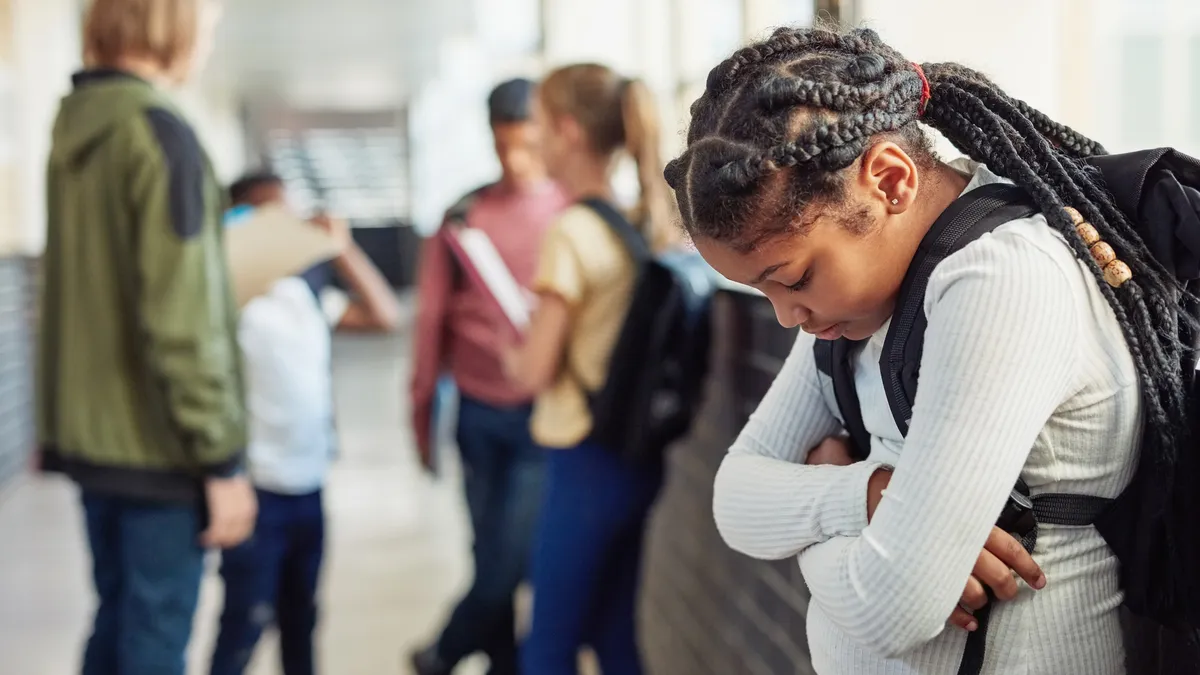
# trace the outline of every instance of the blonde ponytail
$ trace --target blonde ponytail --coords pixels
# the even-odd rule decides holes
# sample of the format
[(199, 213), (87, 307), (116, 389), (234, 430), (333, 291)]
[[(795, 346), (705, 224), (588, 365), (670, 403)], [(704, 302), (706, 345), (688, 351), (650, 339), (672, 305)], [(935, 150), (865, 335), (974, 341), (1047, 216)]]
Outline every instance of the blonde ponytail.
[(663, 177), (663, 164), (661, 158), (661, 128), (658, 111), (652, 92), (640, 79), (624, 80), (621, 86), (621, 107), (625, 149), (636, 163), (640, 190), (639, 202), (635, 214), (635, 222), (639, 222), (647, 239), (655, 250), (662, 250), (678, 243), (681, 238), (681, 232), (676, 223), (674, 199)]
[(609, 158), (624, 148), (636, 163), (640, 190), (639, 201), (631, 220), (640, 226), (654, 250), (661, 251), (683, 241), (682, 229), (678, 227), (674, 197), (662, 176), (661, 133), (658, 112), (652, 93), (641, 80), (625, 80), (608, 67), (596, 64), (577, 64), (560, 68), (549, 74), (540, 86), (540, 99), (551, 115), (566, 115), (576, 120), (583, 128), (594, 151)]

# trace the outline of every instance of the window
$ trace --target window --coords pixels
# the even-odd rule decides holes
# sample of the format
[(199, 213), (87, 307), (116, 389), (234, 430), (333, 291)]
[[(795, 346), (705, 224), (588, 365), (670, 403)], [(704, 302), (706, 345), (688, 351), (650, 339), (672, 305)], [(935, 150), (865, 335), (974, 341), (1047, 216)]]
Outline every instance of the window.
[(1163, 141), (1165, 111), (1161, 103), (1164, 97), (1164, 38), (1160, 35), (1130, 35), (1122, 39), (1120, 63), (1121, 75), (1117, 94), (1120, 113), (1120, 127), (1122, 139), (1130, 145), (1143, 146), (1155, 145)]
[(1186, 80), (1190, 89), (1189, 94), (1190, 107), (1188, 118), (1189, 122), (1188, 126), (1191, 136), (1189, 140), (1193, 148), (1200, 148), (1200, 35), (1194, 35), (1189, 39), (1188, 54), (1188, 74)]
[(676, 0), (675, 8), (681, 83), (687, 85), (705, 81), (708, 73), (713, 67), (732, 53), (742, 43), (743, 23), (743, 4), (741, 0)]

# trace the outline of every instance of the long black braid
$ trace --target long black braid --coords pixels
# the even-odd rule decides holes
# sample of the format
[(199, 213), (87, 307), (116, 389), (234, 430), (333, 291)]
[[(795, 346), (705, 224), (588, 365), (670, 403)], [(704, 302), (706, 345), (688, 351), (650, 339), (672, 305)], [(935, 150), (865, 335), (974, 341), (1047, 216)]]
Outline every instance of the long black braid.
[[(812, 201), (838, 205), (844, 188), (841, 170), (853, 164), (881, 134), (899, 142), (923, 169), (937, 161), (918, 120), (936, 129), (965, 154), (1023, 187), (1081, 260), (1088, 261), (1101, 290), (1119, 321), (1139, 374), (1149, 432), (1144, 439), (1142, 468), (1154, 472), (1151, 484), (1163, 487), (1153, 508), (1161, 514), (1181, 498), (1174, 480), (1178, 450), (1189, 434), (1178, 306), (1181, 290), (1175, 279), (1153, 258), (1126, 215), (1116, 205), (1097, 172), (1082, 160), (1105, 153), (1103, 146), (1008, 95), (981, 74), (957, 64), (912, 64), (870, 30), (783, 29), (765, 41), (741, 49), (711, 71), (704, 94), (693, 105), (686, 151), (666, 167), (666, 177), (677, 196), (685, 226), (691, 234), (748, 249), (778, 233), (797, 227), (795, 216)], [(1133, 278), (1118, 289), (1111, 288), (1064, 207), (1076, 207), (1133, 271)], [(1196, 524), (1178, 515), (1165, 518), (1166, 536), (1180, 556)], [(931, 93), (925, 101), (921, 68)]]

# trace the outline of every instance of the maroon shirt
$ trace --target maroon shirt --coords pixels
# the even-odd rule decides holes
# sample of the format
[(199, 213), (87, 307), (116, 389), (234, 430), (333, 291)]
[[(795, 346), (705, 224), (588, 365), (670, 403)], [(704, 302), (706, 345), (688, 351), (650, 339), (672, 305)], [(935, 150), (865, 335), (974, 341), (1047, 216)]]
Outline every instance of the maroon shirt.
[[(448, 370), (464, 396), (495, 406), (508, 406), (528, 403), (530, 396), (511, 384), (504, 375), (500, 357), (500, 347), (504, 342), (506, 320), (502, 312), (486, 293), (455, 268), (457, 262), (441, 237), (430, 237), (423, 248), (418, 278), (414, 373), (411, 392), (416, 430), (420, 432), (427, 428), (438, 376)], [(516, 190), (498, 185), (485, 189), (476, 199), (467, 215), (467, 225), (487, 234), (517, 282), (526, 287), (532, 282), (543, 236), (555, 218), (569, 203), (568, 197), (554, 183), (546, 182), (536, 186)]]

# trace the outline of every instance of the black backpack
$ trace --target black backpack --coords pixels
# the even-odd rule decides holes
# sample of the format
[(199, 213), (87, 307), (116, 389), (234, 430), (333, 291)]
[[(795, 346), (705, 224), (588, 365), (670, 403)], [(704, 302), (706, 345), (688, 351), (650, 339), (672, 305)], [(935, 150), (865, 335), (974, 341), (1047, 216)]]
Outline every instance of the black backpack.
[(605, 383), (600, 390), (588, 394), (593, 427), (590, 438), (632, 463), (648, 464), (660, 461), (667, 446), (687, 433), (698, 409), (707, 370), (711, 332), (710, 308), (716, 282), (711, 269), (696, 253), (680, 251), (655, 256), (641, 233), (607, 201), (590, 199), (581, 203), (599, 215), (620, 239), (634, 262), (636, 277), (631, 302), (614, 347)]
[[(997, 524), (1018, 537), (1030, 552), (1036, 542), (1037, 523), (1096, 527), (1120, 561), (1120, 581), (1125, 594), (1124, 622), (1129, 673), (1200, 673), (1200, 647), (1193, 638), (1200, 623), (1200, 598), (1181, 598), (1171, 592), (1172, 583), (1164, 561), (1171, 546), (1200, 547), (1200, 521), (1194, 542), (1166, 542), (1161, 529), (1162, 515), (1147, 507), (1147, 498), (1164, 488), (1151, 484), (1150, 472), (1139, 468), (1127, 489), (1115, 500), (1076, 494), (1041, 494), (1031, 497), (1027, 486), (1019, 480)], [(960, 197), (940, 216), (921, 243), (900, 288), (879, 364), (891, 413), (902, 434), (907, 434), (918, 382), (926, 319), (922, 305), (931, 272), (944, 258), (1008, 221), (1033, 215), (1039, 211), (1023, 190), (1007, 183), (982, 186)], [(1200, 288), (1200, 162), (1168, 148), (1088, 158), (1085, 162), (1100, 172), (1118, 208), (1129, 218), (1154, 257), (1194, 296)], [(817, 341), (813, 350), (819, 370), (832, 379), (834, 396), (850, 437), (854, 459), (866, 459), (871, 441), (864, 425), (855, 388), (852, 365), (859, 343), (843, 338), (833, 341)], [(1188, 447), (1178, 447), (1178, 475), (1200, 477), (1200, 380), (1196, 373), (1196, 350), (1188, 350), (1182, 360), (1193, 431)], [(975, 615), (980, 628), (969, 635), (959, 675), (976, 675), (982, 668), (990, 605)], [(1184, 298), (1179, 310), (1200, 318), (1200, 309)], [(1184, 334), (1189, 345), (1198, 346), (1195, 334)]]

